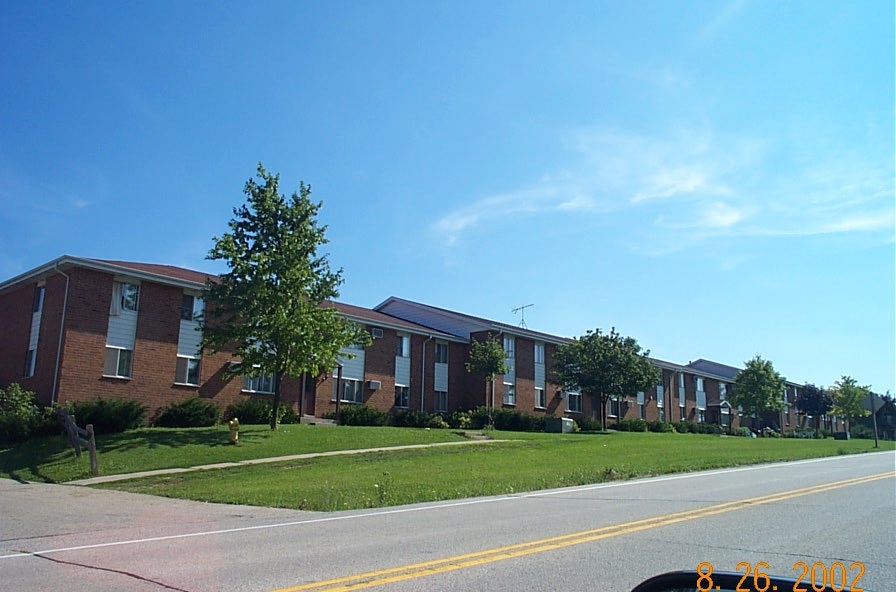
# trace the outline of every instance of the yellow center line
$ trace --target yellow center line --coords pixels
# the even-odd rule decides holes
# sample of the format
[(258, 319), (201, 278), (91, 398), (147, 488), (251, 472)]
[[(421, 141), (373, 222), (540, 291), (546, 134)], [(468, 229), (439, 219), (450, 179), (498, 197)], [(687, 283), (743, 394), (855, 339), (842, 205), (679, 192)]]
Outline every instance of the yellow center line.
[(723, 503), (697, 509), (684, 511), (573, 533), (413, 564), (272, 590), (271, 592), (330, 591), (352, 591), (447, 572), (585, 543), (696, 519), (725, 513), (758, 505), (768, 504), (893, 477), (895, 473), (887, 472), (863, 477)]

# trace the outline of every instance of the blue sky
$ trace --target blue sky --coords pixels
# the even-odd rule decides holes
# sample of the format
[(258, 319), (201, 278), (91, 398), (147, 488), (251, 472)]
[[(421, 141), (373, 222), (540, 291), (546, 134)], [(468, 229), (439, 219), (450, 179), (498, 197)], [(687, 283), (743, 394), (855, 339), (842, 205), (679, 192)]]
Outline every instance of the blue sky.
[(881, 392), (894, 390), (894, 227), (894, 7), (891, 1), (417, 2), (28, 2), (12, 0), (0, 4), (0, 280), (64, 254), (173, 264), (215, 273), (225, 269), (205, 259), (214, 235), (222, 234), (258, 162), (279, 173), (284, 192), (310, 182), (328, 230), (331, 263), (345, 269), (340, 301), (371, 307), (393, 295), (516, 324), (512, 308), (525, 305), (528, 328), (566, 336), (614, 326), (663, 359), (683, 364), (701, 357), (737, 366), (759, 353), (791, 381), (829, 385), (845, 373)]

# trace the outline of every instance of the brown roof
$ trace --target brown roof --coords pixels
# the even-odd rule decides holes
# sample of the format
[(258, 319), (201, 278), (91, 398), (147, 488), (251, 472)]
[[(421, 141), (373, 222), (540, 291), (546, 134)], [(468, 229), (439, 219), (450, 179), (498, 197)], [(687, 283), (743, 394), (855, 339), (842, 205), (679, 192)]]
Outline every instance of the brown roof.
[(169, 265), (146, 263), (109, 260), (93, 259), (93, 261), (130, 269), (144, 273), (148, 273), (177, 280), (204, 284), (207, 278), (218, 280), (217, 276), (184, 268)]

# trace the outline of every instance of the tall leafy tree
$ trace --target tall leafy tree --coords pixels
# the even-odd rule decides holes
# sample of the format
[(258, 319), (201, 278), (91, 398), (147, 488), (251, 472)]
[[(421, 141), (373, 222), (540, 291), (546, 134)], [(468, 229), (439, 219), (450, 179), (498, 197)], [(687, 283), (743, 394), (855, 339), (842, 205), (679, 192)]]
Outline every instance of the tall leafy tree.
[(727, 399), (731, 405), (739, 407), (746, 413), (757, 417), (764, 412), (780, 412), (784, 406), (783, 394), (785, 386), (785, 379), (775, 370), (771, 361), (763, 359), (758, 355), (746, 362), (744, 368), (738, 372), (735, 378), (735, 388), (734, 393), (728, 395)]
[[(490, 400), (494, 402), (495, 377), (500, 374), (505, 374), (508, 370), (506, 363), (506, 354), (501, 344), (489, 333), (482, 342), (473, 338), (469, 352), (469, 360), (465, 364), (466, 370), (471, 373), (477, 373), (483, 375), (486, 385), (490, 385)], [(489, 407), (488, 399), (485, 406)]]
[(795, 402), (795, 404), (799, 412), (813, 417), (813, 427), (817, 433), (820, 428), (821, 417), (827, 414), (831, 409), (833, 405), (833, 396), (829, 392), (810, 383), (806, 383), (800, 392)]
[(207, 259), (224, 261), (229, 269), (219, 280), (206, 282), (204, 297), (209, 305), (202, 323), (203, 337), (202, 346), (214, 352), (228, 350), (242, 359), (237, 373), (249, 376), (270, 374), (275, 377), (271, 429), (277, 429), (283, 376), (317, 375), (334, 367), (342, 348), (357, 342), (366, 343), (367, 335), (325, 302), (338, 296), (338, 288), (343, 281), (342, 270), (332, 271), (327, 254), (319, 254), (319, 248), (329, 242), (325, 236), (326, 226), (318, 225), (317, 216), (322, 203), (311, 201), (311, 187), (302, 183), (289, 199), (279, 193), (279, 174), (270, 174), (259, 163), (256, 179), (250, 179), (245, 186), (246, 204), (234, 209), (228, 232), (215, 239)]
[(606, 407), (609, 399), (636, 396), (639, 391), (646, 391), (660, 380), (660, 371), (649, 359), (649, 350), (642, 350), (635, 339), (621, 335), (612, 328), (610, 332), (605, 334), (598, 328), (559, 346), (554, 354), (554, 375), (565, 388), (579, 390), (594, 401), (593, 409), (599, 408), (602, 428), (606, 431)]
[(849, 376), (842, 376), (839, 380), (835, 382), (832, 388), (833, 396), (833, 404), (832, 413), (837, 416), (845, 419), (848, 431), (850, 429), (852, 420), (859, 417), (863, 417), (870, 414), (870, 411), (863, 406), (863, 401), (868, 399), (870, 388), (869, 386), (859, 386), (856, 380)]

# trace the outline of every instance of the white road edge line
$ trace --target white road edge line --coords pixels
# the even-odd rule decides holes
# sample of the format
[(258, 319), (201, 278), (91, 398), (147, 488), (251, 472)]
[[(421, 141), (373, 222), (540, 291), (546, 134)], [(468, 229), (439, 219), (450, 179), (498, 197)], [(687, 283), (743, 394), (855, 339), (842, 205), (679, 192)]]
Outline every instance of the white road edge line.
[[(822, 462), (841, 460), (847, 456), (839, 456), (793, 461), (789, 461), (679, 474), (591, 485), (573, 487), (520, 494), (511, 494), (495, 497), (478, 498), (460, 501), (430, 504), (345, 515), (234, 528), (127, 540), (1, 555), (0, 560), (119, 546), (226, 534), (258, 530), (315, 524), (388, 515), (409, 513), (480, 504), (500, 502), (593, 490), (613, 488), (636, 484), (660, 482), (715, 475)], [(867, 454), (893, 454), (890, 450)]]

